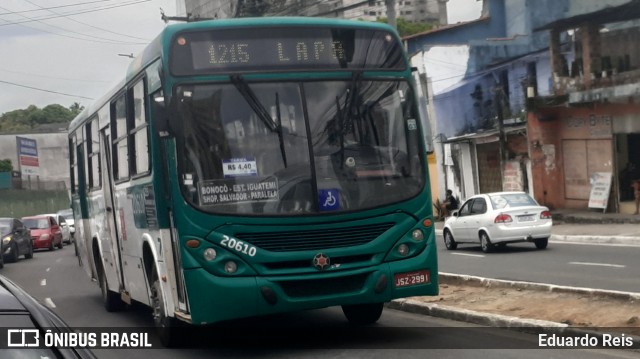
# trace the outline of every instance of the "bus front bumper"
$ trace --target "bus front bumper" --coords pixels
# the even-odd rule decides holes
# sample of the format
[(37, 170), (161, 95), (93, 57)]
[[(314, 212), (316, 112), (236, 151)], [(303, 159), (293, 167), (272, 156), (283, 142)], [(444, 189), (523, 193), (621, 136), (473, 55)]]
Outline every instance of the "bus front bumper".
[(432, 268), (428, 267), (426, 258), (435, 258), (435, 253), (426, 254), (436, 249), (430, 245), (422, 254), (405, 260), (383, 263), (375, 266), (345, 271), (334, 270), (320, 271), (316, 274), (269, 277), (221, 277), (212, 275), (202, 268), (184, 270), (187, 288), (196, 288), (189, 291), (189, 304), (193, 324), (208, 324), (230, 319), (321, 308), (333, 306), (380, 302), (387, 302), (393, 299), (415, 296), (438, 295), (437, 265), (434, 259)]

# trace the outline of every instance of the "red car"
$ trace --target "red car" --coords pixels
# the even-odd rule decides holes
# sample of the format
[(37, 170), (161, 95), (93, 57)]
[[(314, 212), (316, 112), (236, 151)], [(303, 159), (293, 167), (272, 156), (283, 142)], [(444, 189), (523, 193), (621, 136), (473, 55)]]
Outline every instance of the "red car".
[(21, 220), (30, 231), (31, 236), (33, 243), (33, 249), (46, 248), (50, 250), (54, 250), (54, 247), (63, 248), (62, 238), (63, 239), (62, 231), (60, 227), (53, 216), (41, 215), (37, 216), (25, 217)]

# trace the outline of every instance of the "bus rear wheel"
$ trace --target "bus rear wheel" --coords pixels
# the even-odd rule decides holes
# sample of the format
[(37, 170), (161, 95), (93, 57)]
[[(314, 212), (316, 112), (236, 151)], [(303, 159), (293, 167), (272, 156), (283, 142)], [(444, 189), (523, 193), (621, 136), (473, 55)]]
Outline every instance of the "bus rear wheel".
[(378, 321), (383, 311), (384, 303), (366, 303), (368, 304), (345, 305), (342, 306), (342, 309), (345, 316), (350, 323), (358, 325), (365, 325), (372, 324)]

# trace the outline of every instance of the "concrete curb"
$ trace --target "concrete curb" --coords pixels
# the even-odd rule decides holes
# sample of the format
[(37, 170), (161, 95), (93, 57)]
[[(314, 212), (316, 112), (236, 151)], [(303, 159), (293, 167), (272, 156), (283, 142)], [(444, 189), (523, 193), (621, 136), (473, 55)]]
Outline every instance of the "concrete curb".
[[(622, 236), (605, 236), (583, 235), (570, 235), (552, 234), (549, 239), (553, 242), (570, 242), (579, 243), (602, 244), (614, 244), (636, 246), (640, 246), (640, 237)], [(436, 229), (435, 231), (436, 235), (441, 236), (443, 235), (443, 229)]]
[(427, 303), (408, 298), (410, 299), (402, 299), (394, 300), (386, 305), (386, 307), (412, 313), (432, 316), (481, 325), (496, 327), (513, 328), (567, 328), (568, 324), (558, 323), (549, 321), (530, 319), (526, 319), (495, 314), (481, 312), (463, 309), (436, 304)]
[(624, 236), (603, 236), (581, 235), (564, 235), (552, 234), (550, 238), (551, 241), (557, 241), (585, 243), (610, 244), (618, 244), (640, 246), (640, 238), (636, 237)]
[(439, 280), (441, 284), (463, 284), (488, 287), (506, 287), (550, 292), (578, 294), (582, 296), (596, 298), (606, 298), (629, 301), (640, 301), (640, 293), (598, 289), (579, 287), (564, 286), (521, 281), (513, 281), (494, 279), (468, 275), (463, 275), (441, 272), (439, 274)]
[[(543, 320), (521, 318), (482, 312), (425, 302), (409, 298), (394, 300), (386, 304), (387, 308), (394, 309), (416, 314), (426, 315), (485, 326), (498, 327), (517, 331), (537, 333), (541, 332), (580, 336), (588, 334), (597, 337), (602, 337), (604, 333), (570, 326), (566, 324)], [(615, 291), (576, 287), (563, 286), (517, 281), (510, 281), (493, 279), (467, 275), (459, 275), (440, 272), (439, 277), (441, 284), (466, 284), (476, 286), (497, 287), (508, 287), (553, 292), (578, 294), (591, 297), (604, 297), (619, 300), (640, 301), (640, 293)], [(616, 348), (640, 352), (640, 336), (626, 335), (633, 338), (634, 344), (633, 348)]]

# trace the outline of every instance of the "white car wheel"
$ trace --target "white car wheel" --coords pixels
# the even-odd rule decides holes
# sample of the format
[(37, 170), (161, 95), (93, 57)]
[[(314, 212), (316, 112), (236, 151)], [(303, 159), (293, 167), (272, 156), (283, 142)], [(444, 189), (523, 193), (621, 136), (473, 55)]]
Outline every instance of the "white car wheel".
[(457, 244), (449, 230), (445, 230), (444, 233), (444, 239), (445, 247), (449, 250), (454, 250), (457, 248)]
[(483, 252), (485, 253), (489, 253), (493, 251), (493, 245), (490, 240), (487, 234), (483, 232), (482, 232), (480, 236), (481, 247)]

